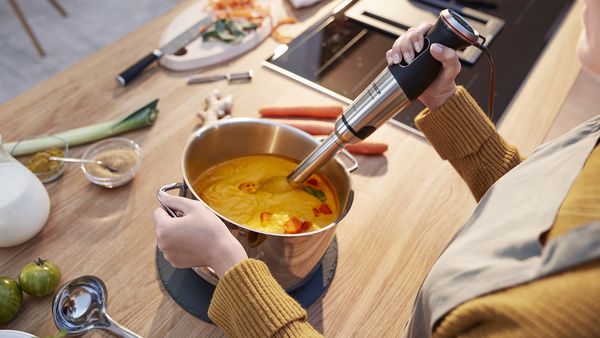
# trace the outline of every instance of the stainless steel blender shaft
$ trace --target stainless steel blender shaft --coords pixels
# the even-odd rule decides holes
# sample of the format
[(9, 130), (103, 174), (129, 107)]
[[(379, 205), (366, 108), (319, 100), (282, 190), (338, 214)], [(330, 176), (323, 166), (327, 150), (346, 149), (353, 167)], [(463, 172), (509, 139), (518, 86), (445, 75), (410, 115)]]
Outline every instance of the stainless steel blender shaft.
[(288, 177), (289, 184), (298, 185), (307, 179), (335, 156), (344, 145), (356, 143), (366, 138), (380, 126), (410, 104), (409, 100), (390, 71), (386, 68), (379, 75), (345, 110), (335, 123), (335, 131), (318, 147), (306, 158), (297, 167)]

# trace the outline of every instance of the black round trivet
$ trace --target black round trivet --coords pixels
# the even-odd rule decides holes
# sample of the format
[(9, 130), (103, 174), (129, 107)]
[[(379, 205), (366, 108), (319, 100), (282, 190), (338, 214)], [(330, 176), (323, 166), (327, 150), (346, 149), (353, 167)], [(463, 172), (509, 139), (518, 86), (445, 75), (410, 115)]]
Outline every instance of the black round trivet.
[[(190, 314), (208, 323), (212, 323), (208, 316), (208, 309), (215, 287), (195, 273), (192, 269), (178, 269), (171, 266), (169, 262), (165, 260), (161, 251), (157, 247), (156, 254), (156, 259), (159, 277), (168, 293), (173, 298), (175, 302)], [(289, 294), (301, 304), (305, 309), (313, 303), (324, 293), (332, 280), (337, 266), (337, 242), (336, 237), (334, 237), (315, 273), (311, 276), (309, 280), (298, 289)]]

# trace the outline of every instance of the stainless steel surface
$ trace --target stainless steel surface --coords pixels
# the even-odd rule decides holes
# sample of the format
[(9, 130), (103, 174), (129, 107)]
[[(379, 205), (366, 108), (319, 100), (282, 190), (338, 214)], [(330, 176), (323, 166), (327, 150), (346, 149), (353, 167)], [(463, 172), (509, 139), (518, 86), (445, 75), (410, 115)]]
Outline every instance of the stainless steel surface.
[(82, 159), (78, 158), (72, 158), (62, 157), (50, 156), (49, 159), (50, 160), (65, 162), (72, 163), (81, 163), (96, 164), (101, 166), (105, 168), (114, 173), (116, 173), (120, 171), (119, 169), (112, 166), (99, 160)]
[(83, 276), (68, 282), (59, 289), (54, 297), (52, 306), (54, 322), (58, 329), (65, 329), (68, 335), (77, 336), (82, 335), (94, 329), (101, 329), (109, 332), (116, 336), (126, 338), (139, 338), (141, 337), (114, 321), (106, 312), (107, 293), (106, 288), (102, 280), (94, 276)]
[(343, 148), (344, 144), (336, 133), (333, 133), (323, 142), (300, 163), (288, 177), (288, 182), (293, 186), (299, 186), (314, 173), (336, 156), (339, 151)]
[[(486, 40), (483, 44), (486, 48), (500, 32), (505, 25), (505, 21), (495, 16), (463, 6), (457, 6), (447, 1), (433, 0), (402, 0), (394, 2), (383, 2), (379, 0), (360, 0), (344, 13), (347, 17), (367, 25), (398, 36), (404, 34), (408, 28), (415, 26), (423, 22), (435, 22), (440, 11), (448, 7), (456, 11), (466, 18), (471, 18), (470, 22)], [(478, 60), (482, 53), (480, 49), (470, 46), (458, 52), (459, 58), (472, 65)]]
[[(304, 158), (321, 143), (311, 136), (294, 128), (279, 123), (257, 119), (233, 118), (201, 129), (194, 133), (187, 142), (183, 152), (181, 167), (185, 183), (183, 195), (203, 202), (193, 188), (193, 182), (202, 172), (224, 161), (245, 155), (260, 154), (275, 154), (299, 160)], [(314, 232), (295, 234), (273, 234), (245, 227), (223, 216), (205, 204), (211, 210), (221, 218), (245, 249), (249, 257), (263, 260), (268, 266), (276, 280), (287, 290), (293, 290), (301, 286), (316, 269), (332, 239), (338, 224), (345, 217), (351, 206), (353, 199), (353, 193), (349, 174), (342, 162), (337, 158), (322, 166), (321, 171), (331, 182), (335, 188), (341, 212), (337, 221)], [(199, 268), (195, 270), (205, 279), (214, 284), (219, 280), (204, 268)]]
[(340, 117), (336, 122), (336, 127), (335, 131), (344, 143), (356, 143), (362, 140), (353, 134), (348, 126), (358, 133), (364, 128), (368, 128), (372, 127), (376, 129), (410, 104), (410, 102), (387, 67), (386, 67), (375, 80), (347, 107), (342, 115), (346, 119), (347, 123), (346, 125)]
[(153, 53), (159, 58), (163, 55), (173, 54), (193, 41), (202, 35), (202, 26), (210, 24), (214, 18), (212, 16), (208, 16), (203, 18), (187, 29), (175, 38), (159, 48), (158, 51), (158, 56), (156, 53), (156, 49)]
[(318, 147), (306, 158), (297, 167), (287, 178), (292, 185), (299, 185), (335, 156), (340, 149), (346, 144), (358, 143), (363, 138), (356, 136), (366, 129), (373, 131), (408, 106), (410, 102), (389, 70), (385, 68), (380, 74), (345, 110), (335, 123), (335, 131)]
[(451, 13), (449, 9), (445, 9), (441, 11), (439, 17), (445, 22), (447, 27), (454, 31), (455, 34), (471, 44), (477, 43), (479, 39), (479, 34), (475, 28), (471, 27), (473, 29), (473, 33), (463, 25), (463, 23), (458, 21)]
[(350, 167), (346, 166), (346, 168), (350, 174), (356, 171), (359, 167), (359, 163), (357, 159), (349, 152), (346, 150), (342, 148), (338, 154), (338, 156), (342, 155), (343, 157), (348, 159), (351, 163)]
[(262, 62), (263, 66), (277, 72), (289, 77), (303, 84), (323, 93), (332, 97), (344, 103), (350, 104), (353, 100), (321, 85), (307, 79), (297, 74), (285, 69), (270, 62), (267, 60)]
[(184, 183), (170, 183), (172, 184), (163, 185), (157, 192), (157, 199), (162, 209), (166, 211), (168, 215), (172, 217), (173, 218), (180, 217), (180, 216), (177, 211), (178, 210), (173, 210), (164, 204), (164, 203), (161, 198), (160, 194), (161, 192), (165, 192), (177, 189), (182, 190), (184, 189), (185, 185)]
[(220, 74), (212, 75), (202, 75), (194, 77), (189, 78), (187, 84), (195, 84), (208, 83), (217, 81), (222, 80), (227, 80), (228, 82), (243, 81), (250, 81), (253, 77), (255, 73), (251, 70), (245, 72), (231, 73)]

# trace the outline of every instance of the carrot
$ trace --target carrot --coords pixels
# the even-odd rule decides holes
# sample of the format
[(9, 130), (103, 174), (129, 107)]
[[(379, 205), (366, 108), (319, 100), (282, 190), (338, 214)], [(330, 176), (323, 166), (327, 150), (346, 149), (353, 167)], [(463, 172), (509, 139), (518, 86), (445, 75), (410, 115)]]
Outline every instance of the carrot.
[(304, 131), (312, 135), (326, 135), (331, 134), (334, 130), (334, 124), (329, 122), (321, 121), (299, 120), (277, 119), (273, 120), (291, 126)]
[(338, 117), (343, 112), (343, 108), (339, 106), (300, 106), (296, 107), (268, 107), (262, 108), (258, 111), (262, 117), (301, 117), (310, 118), (333, 119)]
[[(275, 119), (273, 120), (299, 129), (316, 136), (325, 136), (330, 134), (334, 131), (335, 127), (333, 123), (323, 121), (305, 120)], [(349, 144), (345, 146), (345, 149), (354, 154), (377, 156), (378, 155), (382, 155), (388, 148), (388, 144), (380, 142), (361, 141), (360, 143), (354, 144)]]
[(378, 142), (363, 141), (356, 144), (350, 144), (345, 146), (345, 149), (354, 154), (367, 155), (375, 156), (376, 155), (382, 155), (388, 149), (388, 145), (386, 143)]

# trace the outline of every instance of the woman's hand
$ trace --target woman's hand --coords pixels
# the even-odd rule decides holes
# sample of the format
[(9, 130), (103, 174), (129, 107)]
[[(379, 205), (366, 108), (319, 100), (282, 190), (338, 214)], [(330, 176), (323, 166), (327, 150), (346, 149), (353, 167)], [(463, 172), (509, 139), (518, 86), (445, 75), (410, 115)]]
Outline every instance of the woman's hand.
[[(440, 106), (453, 96), (456, 90), (455, 78), (459, 73), (461, 69), (461, 65), (456, 51), (437, 43), (433, 43), (430, 48), (431, 56), (442, 63), (442, 70), (435, 80), (419, 98), (420, 101), (431, 110)], [(399, 64), (403, 59), (407, 63), (411, 63), (415, 56), (415, 52), (419, 52), (423, 49), (424, 43), (424, 35), (432, 28), (432, 23), (424, 23), (416, 27), (411, 28), (394, 42), (393, 47), (386, 54), (386, 58), (389, 64)]]
[(159, 248), (163, 253), (165, 258), (175, 267), (179, 268), (200, 267), (207, 266), (212, 268), (220, 278), (225, 272), (239, 262), (247, 258), (247, 254), (241, 245), (233, 236), (225, 225), (218, 217), (199, 202), (190, 199), (174, 196), (161, 192), (161, 199), (165, 205), (172, 209), (177, 210), (183, 213), (183, 217), (171, 218), (163, 209), (157, 208), (154, 213), (155, 229)]

